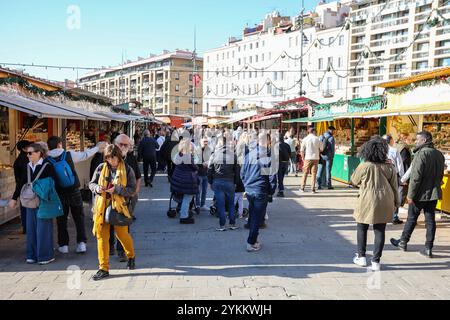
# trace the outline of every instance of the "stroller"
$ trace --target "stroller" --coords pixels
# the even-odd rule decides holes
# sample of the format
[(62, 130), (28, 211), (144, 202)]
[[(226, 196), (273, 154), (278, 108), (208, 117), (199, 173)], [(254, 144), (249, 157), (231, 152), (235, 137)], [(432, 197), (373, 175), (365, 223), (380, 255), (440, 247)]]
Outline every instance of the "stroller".
[[(169, 202), (169, 209), (167, 212), (167, 216), (172, 219), (176, 218), (177, 214), (180, 212), (183, 199), (183, 194), (173, 193), (172, 192), (171, 195)], [(189, 218), (193, 217), (195, 213), (198, 215), (200, 214), (200, 208), (196, 208), (195, 205), (195, 195), (194, 195), (189, 205)], [(178, 205), (175, 207), (171, 204), (174, 202)]]
[[(210, 214), (218, 218), (219, 217), (219, 213), (218, 211), (216, 198), (214, 196), (213, 200), (213, 204), (210, 208)], [(247, 208), (244, 208), (243, 211), (243, 216), (244, 218), (248, 217), (249, 213), (249, 212)], [(229, 210), (228, 209), (227, 203), (225, 203), (225, 210), (227, 214)], [(238, 203), (236, 203), (235, 206), (235, 212), (239, 211), (238, 210)]]

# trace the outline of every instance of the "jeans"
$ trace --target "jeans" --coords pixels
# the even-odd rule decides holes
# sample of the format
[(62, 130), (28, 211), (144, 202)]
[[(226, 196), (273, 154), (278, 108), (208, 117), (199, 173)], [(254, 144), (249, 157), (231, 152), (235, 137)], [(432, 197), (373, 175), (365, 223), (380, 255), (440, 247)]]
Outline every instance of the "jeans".
[(27, 259), (33, 260), (37, 262), (43, 262), (48, 261), (54, 258), (53, 235), (53, 219), (41, 219), (37, 217), (38, 209), (32, 209), (26, 208), (27, 215), (26, 219), (27, 223), (27, 233), (26, 237), (27, 243), (27, 254), (26, 252)]
[(201, 207), (205, 206), (206, 202), (207, 191), (208, 187), (208, 180), (207, 176), (198, 176), (199, 186), (199, 192), (196, 196), (196, 205), (197, 207)]
[[(385, 243), (385, 236), (386, 224), (375, 224), (373, 226), (375, 237), (374, 249), (373, 253), (373, 257), (372, 261), (378, 263), (379, 263), (381, 258)], [(367, 237), (367, 233), (369, 228), (369, 224), (365, 224), (357, 223), (357, 237), (358, 253), (360, 257), (366, 257)]]
[(244, 207), (243, 206), (243, 199), (244, 193), (242, 192), (236, 192), (235, 195), (234, 204), (235, 202), (235, 207), (237, 207), (238, 211), (239, 218), (243, 216)]
[(437, 205), (437, 201), (428, 201), (424, 202), (416, 202), (413, 204), (409, 205), (408, 216), (401, 239), (403, 241), (408, 243), (415, 228), (416, 227), (418, 218), (422, 210), (424, 210), (425, 218), (426, 230), (426, 248), (431, 250), (434, 245), (436, 231), (435, 210)]
[(69, 194), (63, 194), (59, 195), (61, 202), (63, 206), (64, 215), (57, 218), (58, 238), (58, 244), (60, 247), (69, 245), (69, 236), (67, 227), (67, 223), (69, 212), (70, 211), (72, 215), (75, 225), (77, 234), (77, 243), (83, 242), (85, 243), (87, 242), (87, 238), (85, 230), (85, 219), (83, 207), (83, 203), (81, 193), (78, 189), (76, 192)]
[(297, 173), (298, 172), (297, 167), (297, 153), (295, 152), (291, 152), (290, 168), (290, 172), (295, 173)]
[(257, 242), (259, 233), (260, 224), (262, 224), (264, 220), (268, 203), (268, 197), (266, 194), (262, 194), (248, 193), (247, 195), (247, 199), (249, 203), (249, 230), (250, 228), (249, 234), (248, 241), (247, 239), (248, 244), (253, 245)]
[(229, 217), (229, 223), (234, 226), (235, 222), (235, 208), (234, 204), (235, 192), (235, 186), (233, 181), (224, 179), (215, 179), (213, 182), (213, 188), (217, 204), (217, 208), (219, 215), (220, 225), (221, 227), (225, 226), (226, 222), (226, 212), (225, 207), (227, 203)]
[[(333, 159), (323, 159), (319, 164), (318, 168), (317, 179), (317, 184), (319, 188), (324, 187), (332, 188), (332, 175)], [(325, 178), (325, 181), (323, 181), (323, 178)]]
[[(147, 159), (144, 158), (143, 162), (144, 180), (146, 185), (149, 184), (153, 183), (154, 178), (156, 173), (156, 160), (155, 158), (151, 158)], [(150, 180), (148, 176), (149, 172), (149, 167), (150, 165), (151, 173)]]
[(192, 199), (192, 195), (184, 195), (183, 198), (181, 205), (180, 214), (180, 219), (185, 219), (189, 218), (189, 207)]
[(284, 192), (284, 179), (288, 172), (289, 168), (289, 162), (280, 162), (279, 166), (278, 175), (278, 182), (279, 192)]
[(20, 207), (21, 217), (21, 222), (24, 235), (25, 233), (26, 235), (26, 220), (27, 212), (26, 208), (21, 205)]

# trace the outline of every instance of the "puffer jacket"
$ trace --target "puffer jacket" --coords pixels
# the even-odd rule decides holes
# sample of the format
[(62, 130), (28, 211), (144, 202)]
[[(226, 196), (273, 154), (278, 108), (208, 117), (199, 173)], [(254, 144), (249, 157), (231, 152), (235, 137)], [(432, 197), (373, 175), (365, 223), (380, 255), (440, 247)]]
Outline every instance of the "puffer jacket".
[(36, 180), (33, 184), (33, 190), (39, 198), (40, 200), (37, 216), (41, 219), (52, 219), (64, 215), (62, 204), (56, 190), (55, 186), (55, 182), (53, 178), (47, 177), (48, 178), (40, 179)]
[(171, 192), (174, 193), (186, 195), (194, 195), (198, 193), (198, 168), (196, 164), (195, 166), (194, 156), (184, 155), (180, 153), (176, 156), (175, 161), (175, 169), (170, 179), (171, 188)]

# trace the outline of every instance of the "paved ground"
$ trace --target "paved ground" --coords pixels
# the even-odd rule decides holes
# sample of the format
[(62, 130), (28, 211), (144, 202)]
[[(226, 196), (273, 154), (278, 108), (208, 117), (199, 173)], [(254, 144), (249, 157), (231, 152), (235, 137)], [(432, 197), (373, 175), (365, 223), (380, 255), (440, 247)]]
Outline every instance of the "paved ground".
[[(17, 222), (0, 227), (0, 299), (248, 299), (450, 299), (450, 220), (441, 220), (438, 225), (435, 253), (437, 258), (428, 260), (417, 253), (424, 243), (425, 231), (422, 222), (418, 227), (410, 244), (410, 252), (403, 253), (387, 245), (383, 257), (383, 271), (379, 273), (368, 272), (363, 268), (356, 267), (350, 262), (355, 251), (356, 233), (351, 210), (355, 200), (355, 191), (342, 185), (333, 191), (324, 191), (318, 194), (301, 194), (297, 191), (300, 178), (288, 178), (286, 198), (276, 200), (269, 208), (268, 229), (262, 231), (261, 239), (264, 249), (258, 253), (248, 253), (244, 250), (248, 231), (243, 229), (221, 233), (214, 231), (218, 224), (218, 219), (203, 212), (197, 219), (195, 225), (180, 225), (177, 220), (170, 220), (165, 216), (168, 205), (168, 186), (166, 177), (157, 177), (153, 189), (144, 189), (137, 210), (138, 221), (132, 228), (137, 254), (137, 270), (127, 272), (125, 265), (112, 258), (111, 276), (107, 281), (93, 282), (90, 278), (97, 270), (96, 241), (90, 236), (88, 246), (89, 252), (82, 256), (73, 253), (75, 244), (71, 244), (71, 253), (65, 257), (57, 253), (57, 262), (44, 267), (25, 264), (25, 251), (24, 240)], [(388, 226), (387, 238), (400, 235), (403, 226)], [(91, 222), (88, 218), (87, 229), (91, 230)]]

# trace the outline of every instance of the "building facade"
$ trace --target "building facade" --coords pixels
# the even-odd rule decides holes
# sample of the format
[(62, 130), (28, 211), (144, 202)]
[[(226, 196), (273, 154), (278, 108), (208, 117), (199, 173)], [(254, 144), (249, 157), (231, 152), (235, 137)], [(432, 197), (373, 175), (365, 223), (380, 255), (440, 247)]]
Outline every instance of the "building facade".
[(348, 78), (346, 68), (348, 63), (349, 31), (345, 29), (344, 23), (350, 8), (338, 2), (318, 5), (315, 11), (304, 15), (303, 48), (303, 57), (301, 53), (301, 31), (298, 18), (282, 17), (276, 12), (266, 16), (262, 23), (254, 28), (245, 28), (242, 39), (230, 38), (225, 46), (205, 52), (204, 57), (205, 68), (203, 86), (204, 93), (203, 112), (207, 114), (226, 114), (232, 111), (240, 111), (259, 107), (270, 108), (281, 102), (299, 97), (300, 89), (300, 70), (303, 69), (302, 90), (308, 98), (318, 102), (324, 103), (346, 98)]
[[(367, 97), (382, 93), (382, 88), (376, 88), (376, 84), (409, 76), (419, 73), (450, 65), (450, 24), (439, 17), (437, 13), (448, 19), (450, 18), (450, 0), (385, 0), (383, 1), (355, 1), (350, 14), (351, 28), (350, 64), (349, 68), (352, 72), (349, 83), (350, 93), (350, 98)], [(436, 16), (441, 22), (434, 26), (430, 23)]]
[(104, 69), (87, 74), (80, 78), (79, 86), (94, 93), (106, 96), (112, 99), (115, 105), (119, 105), (130, 102), (152, 110), (155, 115), (191, 115), (201, 113), (203, 92), (201, 84), (195, 85), (196, 73), (201, 75), (203, 67), (203, 59), (196, 57), (195, 66), (196, 72), (194, 74), (193, 53), (188, 51), (181, 51), (169, 52), (165, 51), (162, 55), (148, 57), (134, 62), (128, 61), (125, 65)]

